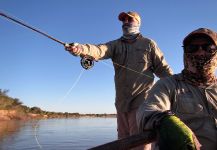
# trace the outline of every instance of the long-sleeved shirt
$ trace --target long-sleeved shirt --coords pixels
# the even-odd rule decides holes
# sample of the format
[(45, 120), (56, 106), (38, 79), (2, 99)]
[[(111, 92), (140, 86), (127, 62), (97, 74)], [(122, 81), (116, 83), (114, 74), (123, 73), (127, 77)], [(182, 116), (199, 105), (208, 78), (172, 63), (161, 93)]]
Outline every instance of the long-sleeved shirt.
[(212, 85), (206, 88), (201, 88), (190, 84), (184, 81), (182, 74), (177, 74), (179, 75), (174, 75), (158, 81), (149, 92), (148, 96), (145, 101), (140, 107), (137, 113), (137, 121), (140, 131), (148, 130), (153, 129), (154, 124), (159, 121), (161, 115), (159, 114), (167, 110), (171, 110), (178, 117), (192, 130), (202, 145), (202, 150), (217, 150), (217, 84)]
[[(163, 55), (163, 54), (154, 41), (144, 37), (140, 35), (137, 40), (131, 43), (126, 42), (122, 40), (122, 38), (102, 44), (97, 45), (89, 44), (81, 44), (82, 49), (81, 55), (89, 55), (93, 57), (97, 60), (104, 59), (108, 59), (108, 58), (112, 59), (115, 72), (115, 77), (116, 99), (115, 103), (118, 110), (122, 112), (127, 112), (137, 107), (143, 102), (143, 98), (146, 94), (148, 90), (152, 87), (154, 80), (154, 74), (156, 74), (159, 78), (168, 76), (172, 74), (172, 70), (167, 63)], [(142, 95), (143, 96), (137, 96)]]

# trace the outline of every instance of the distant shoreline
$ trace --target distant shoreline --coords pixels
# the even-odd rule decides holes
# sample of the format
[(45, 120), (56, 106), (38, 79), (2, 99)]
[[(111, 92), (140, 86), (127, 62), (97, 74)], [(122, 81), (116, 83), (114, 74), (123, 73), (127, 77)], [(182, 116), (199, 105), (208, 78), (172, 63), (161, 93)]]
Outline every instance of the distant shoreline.
[(7, 95), (7, 94), (9, 90), (4, 90), (0, 89), (0, 121), (15, 120), (23, 120), (40, 119), (59, 118), (71, 118), (90, 117), (116, 117), (116, 114), (105, 114), (107, 113), (99, 114), (80, 114), (76, 112), (75, 113), (63, 112), (52, 112), (43, 110), (40, 108), (35, 106), (33, 107), (29, 107), (25, 105), (17, 98), (13, 98)]
[(105, 114), (107, 113), (101, 114), (88, 114), (70, 113), (59, 113), (61, 112), (55, 113), (53, 112), (49, 114), (42, 114), (30, 113), (26, 113), (20, 112), (16, 110), (0, 110), (0, 121), (18, 120), (23, 120), (40, 119), (49, 119), (54, 118), (52, 119), (59, 118), (81, 118), (85, 117), (94, 118), (116, 118), (116, 114)]

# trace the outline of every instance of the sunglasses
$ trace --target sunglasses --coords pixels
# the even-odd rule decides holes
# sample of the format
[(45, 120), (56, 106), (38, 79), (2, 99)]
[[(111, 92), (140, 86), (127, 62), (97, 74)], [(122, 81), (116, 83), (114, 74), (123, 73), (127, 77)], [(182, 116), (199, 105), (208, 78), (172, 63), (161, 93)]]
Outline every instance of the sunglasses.
[(127, 20), (129, 22), (133, 22), (134, 20), (134, 18), (130, 17), (126, 17), (122, 20), (125, 21)]
[(209, 53), (213, 53), (217, 51), (217, 46), (216, 45), (204, 44), (202, 45), (193, 45), (181, 46), (184, 48), (184, 52), (187, 53), (193, 53), (197, 52), (200, 48), (205, 51)]

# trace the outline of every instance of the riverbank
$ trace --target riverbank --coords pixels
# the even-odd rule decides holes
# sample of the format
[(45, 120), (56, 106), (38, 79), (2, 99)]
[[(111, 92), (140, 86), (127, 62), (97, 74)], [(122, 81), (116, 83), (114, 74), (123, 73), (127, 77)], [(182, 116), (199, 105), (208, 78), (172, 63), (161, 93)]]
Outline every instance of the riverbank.
[(0, 88), (0, 121), (14, 120), (24, 120), (37, 119), (56, 118), (70, 118), (89, 117), (106, 117), (111, 118), (116, 117), (116, 114), (105, 114), (107, 113), (101, 114), (80, 114), (76, 112), (75, 113), (63, 112), (51, 112), (43, 110), (40, 108), (35, 106), (33, 107), (29, 107), (25, 105), (17, 98), (13, 98), (7, 95), (8, 91), (9, 90), (1, 90)]
[(43, 115), (39, 114), (28, 113), (20, 112), (16, 110), (0, 110), (0, 121), (16, 120), (22, 120), (37, 119), (43, 119), (48, 117), (47, 115)]
[(70, 113), (53, 113), (55, 112), (45, 114), (27, 113), (22, 112), (15, 110), (0, 110), (0, 121), (17, 120), (23, 120), (40, 119), (57, 118), (71, 118), (88, 117), (105, 117), (112, 118), (116, 117), (116, 114), (88, 114)]

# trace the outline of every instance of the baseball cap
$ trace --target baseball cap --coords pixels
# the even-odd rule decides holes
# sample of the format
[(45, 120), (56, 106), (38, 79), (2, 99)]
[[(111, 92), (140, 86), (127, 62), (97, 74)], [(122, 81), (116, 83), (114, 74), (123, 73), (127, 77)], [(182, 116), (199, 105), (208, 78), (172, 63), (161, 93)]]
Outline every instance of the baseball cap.
[(130, 12), (121, 12), (118, 17), (119, 20), (122, 21), (123, 21), (126, 16), (134, 18), (140, 23), (141, 23), (141, 19), (138, 13), (136, 12), (128, 11)]
[(212, 40), (215, 44), (216, 46), (217, 44), (217, 33), (214, 31), (210, 29), (204, 28), (200, 28), (192, 32), (185, 37), (183, 41), (183, 45), (188, 45), (192, 38), (196, 36), (205, 36)]

